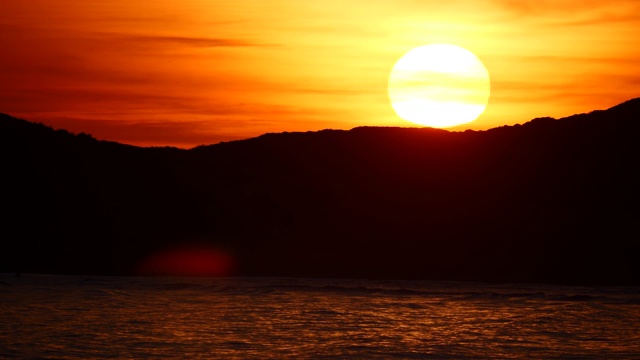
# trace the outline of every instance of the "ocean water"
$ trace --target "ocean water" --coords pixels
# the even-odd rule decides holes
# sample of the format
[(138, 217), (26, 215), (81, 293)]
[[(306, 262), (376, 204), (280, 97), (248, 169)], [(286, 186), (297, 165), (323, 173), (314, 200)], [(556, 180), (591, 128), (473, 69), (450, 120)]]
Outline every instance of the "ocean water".
[(577, 287), (509, 284), (505, 285), (469, 283), (276, 278), (208, 278), (110, 277), (24, 275), (18, 277), (7, 274), (0, 276), (0, 358), (7, 359), (362, 359), (640, 359), (640, 287)]

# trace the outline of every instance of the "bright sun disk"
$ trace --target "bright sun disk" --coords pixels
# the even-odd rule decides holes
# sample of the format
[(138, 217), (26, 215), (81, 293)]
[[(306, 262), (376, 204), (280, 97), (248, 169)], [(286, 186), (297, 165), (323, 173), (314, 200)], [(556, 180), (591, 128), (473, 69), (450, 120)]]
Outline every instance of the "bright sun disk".
[(396, 62), (389, 76), (388, 92), (392, 106), (400, 117), (415, 124), (433, 127), (444, 128), (472, 122), (485, 110), (490, 92), (490, 84), (489, 73), (479, 58), (466, 49), (451, 44), (432, 44), (415, 48), (409, 51)]

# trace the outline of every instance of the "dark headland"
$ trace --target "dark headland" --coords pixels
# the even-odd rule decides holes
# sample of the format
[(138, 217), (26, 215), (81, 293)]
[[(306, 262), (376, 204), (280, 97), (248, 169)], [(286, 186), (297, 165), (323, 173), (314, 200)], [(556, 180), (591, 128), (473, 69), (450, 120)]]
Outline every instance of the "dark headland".
[(452, 132), (433, 129), (363, 127), (347, 130), (269, 134), (253, 138), (184, 150), (166, 147), (144, 148), (98, 140), (86, 134), (74, 134), (0, 114), (1, 207), (0, 236), (0, 272), (124, 275), (139, 274), (140, 263), (159, 252), (191, 243), (218, 249), (231, 257), (235, 266), (228, 269), (230, 275), (339, 277), (625, 285), (640, 285), (640, 195), (640, 97), (605, 110), (558, 119), (539, 118), (521, 125), (499, 127), (485, 131)]

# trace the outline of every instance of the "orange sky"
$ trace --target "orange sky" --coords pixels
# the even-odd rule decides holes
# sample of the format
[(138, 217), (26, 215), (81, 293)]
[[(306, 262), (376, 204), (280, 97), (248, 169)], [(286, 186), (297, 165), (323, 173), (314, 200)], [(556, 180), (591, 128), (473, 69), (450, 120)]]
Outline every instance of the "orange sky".
[(144, 146), (167, 145), (186, 147), (256, 136), (268, 132), (320, 130), (325, 128), (348, 129), (358, 126), (415, 126), (399, 118), (390, 107), (386, 89), (389, 72), (396, 60), (412, 47), (433, 43), (449, 43), (468, 48), (484, 62), (491, 76), (492, 93), (485, 113), (474, 122), (452, 130), (481, 129), (524, 122), (538, 116), (562, 116), (605, 108), (640, 95), (640, 2), (633, 0), (608, 1), (496, 0), (450, 1), (390, 0), (381, 1), (347, 0), (304, 1), (132, 0), (3, 0), (0, 16), (0, 112), (76, 132), (87, 132), (97, 138)]

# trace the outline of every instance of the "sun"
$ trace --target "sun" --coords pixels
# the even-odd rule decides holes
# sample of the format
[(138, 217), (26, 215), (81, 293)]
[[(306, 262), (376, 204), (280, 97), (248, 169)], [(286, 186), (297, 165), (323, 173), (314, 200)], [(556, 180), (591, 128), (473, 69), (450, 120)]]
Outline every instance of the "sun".
[(485, 110), (490, 94), (490, 80), (488, 71), (480, 59), (471, 52), (461, 47), (448, 44), (431, 44), (414, 48), (401, 57), (394, 65), (389, 76), (388, 91), (391, 104), (398, 116), (412, 123), (430, 127), (445, 128), (472, 122)]

